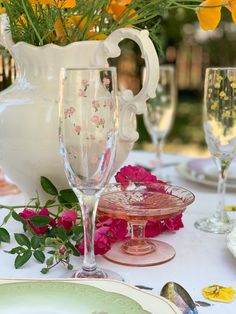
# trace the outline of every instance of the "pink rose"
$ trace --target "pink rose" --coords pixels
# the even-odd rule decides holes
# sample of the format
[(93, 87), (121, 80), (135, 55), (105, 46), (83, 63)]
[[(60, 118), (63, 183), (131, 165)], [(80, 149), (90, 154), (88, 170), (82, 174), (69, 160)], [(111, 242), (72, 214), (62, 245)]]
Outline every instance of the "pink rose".
[[(44, 208), (39, 211), (39, 213), (35, 213), (33, 210), (26, 208), (22, 211), (24, 212), (19, 213), (19, 214), (28, 224), (35, 233), (39, 235), (43, 235), (48, 229), (49, 227), (48, 225), (44, 227), (37, 227), (32, 224), (29, 220), (31, 217), (38, 216), (49, 216), (50, 214), (47, 208)], [(51, 219), (49, 223), (50, 226), (54, 226), (55, 224), (55, 220), (51, 218)]]
[[(111, 244), (109, 236), (110, 228), (108, 227), (102, 227), (98, 229), (97, 229), (94, 235), (94, 251), (95, 255), (103, 255), (108, 251), (110, 250), (111, 246)], [(76, 244), (76, 248), (80, 253), (82, 256), (84, 253), (84, 241), (80, 241), (82, 242)]]
[(126, 238), (128, 231), (128, 224), (126, 220), (122, 219), (113, 219), (105, 216), (101, 216), (96, 224), (97, 229), (98, 228), (105, 227), (105, 226), (110, 228), (109, 231), (108, 235), (110, 239), (110, 242), (113, 243), (117, 241), (123, 240)]
[(60, 227), (64, 227), (65, 230), (70, 230), (73, 226), (75, 224), (77, 217), (77, 213), (73, 210), (70, 209), (66, 210), (58, 220), (57, 226), (58, 225)]
[(179, 230), (179, 229), (184, 227), (182, 220), (182, 214), (180, 214), (172, 218), (164, 219), (165, 229), (170, 231), (173, 232), (177, 230)]
[(158, 235), (164, 231), (164, 227), (160, 220), (149, 220), (146, 225), (145, 230), (145, 237), (154, 237)]
[(164, 184), (165, 182), (162, 181), (157, 179), (156, 176), (153, 175), (148, 171), (141, 167), (133, 166), (129, 165), (122, 168), (121, 168), (119, 172), (115, 175), (115, 178), (118, 183), (121, 183), (123, 189), (126, 189), (130, 182), (141, 182), (139, 183), (148, 182), (152, 182)]

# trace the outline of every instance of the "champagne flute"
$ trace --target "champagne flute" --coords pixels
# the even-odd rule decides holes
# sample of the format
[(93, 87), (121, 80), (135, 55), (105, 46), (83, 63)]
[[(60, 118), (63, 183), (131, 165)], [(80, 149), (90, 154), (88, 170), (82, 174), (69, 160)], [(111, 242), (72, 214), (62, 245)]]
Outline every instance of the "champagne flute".
[(162, 155), (163, 147), (166, 137), (170, 130), (172, 125), (175, 110), (176, 100), (176, 93), (174, 75), (174, 67), (170, 65), (161, 65), (160, 68), (160, 77), (158, 86), (156, 92), (156, 97), (148, 100), (147, 105), (147, 110), (144, 115), (144, 123), (148, 132), (150, 135), (155, 148), (156, 154), (156, 172), (158, 177), (163, 179), (162, 168)]
[(211, 217), (201, 219), (195, 223), (195, 227), (201, 230), (213, 233), (226, 233), (231, 231), (233, 224), (224, 209), (225, 205), (225, 186), (228, 170), (229, 167), (236, 153), (236, 68), (208, 68), (206, 71), (204, 93), (203, 128), (204, 126), (205, 137), (208, 148), (216, 164), (219, 173), (218, 188), (218, 203), (216, 212)]
[(117, 99), (117, 92), (116, 71), (114, 67), (106, 68), (72, 68), (62, 69), (60, 84), (60, 94), (59, 133), (60, 147), (61, 155), (63, 159), (65, 172), (70, 185), (77, 196), (81, 207), (84, 232), (84, 256), (82, 268), (75, 273), (74, 277), (79, 278), (111, 278), (120, 279), (119, 275), (113, 272), (100, 269), (96, 266), (94, 251), (94, 235), (96, 211), (100, 196), (106, 184), (110, 178), (116, 152), (118, 132), (118, 125), (119, 113)]

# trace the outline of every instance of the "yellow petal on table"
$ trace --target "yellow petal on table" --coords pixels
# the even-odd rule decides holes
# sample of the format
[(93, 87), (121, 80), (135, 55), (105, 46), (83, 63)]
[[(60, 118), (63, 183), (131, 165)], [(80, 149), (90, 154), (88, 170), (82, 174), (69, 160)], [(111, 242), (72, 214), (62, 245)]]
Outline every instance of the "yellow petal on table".
[[(224, 209), (227, 211), (236, 211), (236, 205), (228, 205), (227, 207), (226, 205)], [(235, 107), (235, 109), (236, 109), (236, 108)]]
[(226, 287), (217, 285), (213, 285), (202, 289), (202, 293), (204, 297), (210, 300), (222, 302), (232, 302), (234, 299), (236, 295), (236, 291), (231, 287)]
[(200, 25), (203, 30), (212, 30), (216, 29), (221, 19), (221, 14), (222, 0), (207, 0), (202, 2), (200, 6), (197, 10), (197, 14)]

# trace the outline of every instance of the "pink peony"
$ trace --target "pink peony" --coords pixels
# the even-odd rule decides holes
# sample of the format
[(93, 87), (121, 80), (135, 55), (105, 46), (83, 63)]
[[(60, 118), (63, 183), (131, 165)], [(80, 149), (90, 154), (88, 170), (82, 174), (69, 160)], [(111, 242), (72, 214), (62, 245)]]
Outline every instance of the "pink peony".
[(66, 210), (58, 220), (57, 226), (58, 225), (60, 227), (64, 227), (65, 230), (70, 230), (73, 226), (75, 224), (77, 217), (77, 213), (73, 210), (70, 209)]
[(115, 178), (118, 183), (121, 183), (123, 189), (126, 189), (130, 182), (141, 182), (139, 183), (147, 182), (162, 183), (162, 184), (166, 183), (162, 181), (157, 179), (156, 176), (153, 175), (148, 171), (141, 167), (133, 166), (129, 165), (122, 168), (121, 168), (119, 172), (115, 175)]
[[(43, 235), (48, 229), (49, 226), (41, 227), (37, 227), (32, 224), (29, 220), (31, 217), (38, 216), (49, 216), (50, 214), (47, 208), (44, 208), (39, 211), (39, 213), (35, 213), (33, 210), (26, 208), (22, 211), (24, 212), (19, 213), (19, 214), (28, 224), (35, 233), (39, 235)], [(54, 226), (55, 224), (55, 220), (51, 218), (49, 225)]]

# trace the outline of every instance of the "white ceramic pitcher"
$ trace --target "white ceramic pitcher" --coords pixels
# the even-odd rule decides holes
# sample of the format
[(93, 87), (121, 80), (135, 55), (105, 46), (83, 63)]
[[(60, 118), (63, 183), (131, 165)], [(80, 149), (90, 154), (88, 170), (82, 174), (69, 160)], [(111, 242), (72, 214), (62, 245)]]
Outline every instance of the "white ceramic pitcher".
[(0, 93), (0, 165), (8, 175), (28, 197), (35, 197), (36, 190), (41, 195), (40, 176), (46, 176), (56, 184), (58, 188), (67, 188), (68, 184), (65, 176), (61, 159), (59, 154), (58, 133), (58, 96), (59, 74), (61, 67), (80, 67), (107, 66), (107, 59), (119, 56), (120, 52), (119, 44), (123, 39), (128, 38), (136, 42), (139, 46), (145, 62), (146, 72), (142, 90), (135, 97), (130, 90), (121, 91), (119, 96), (121, 120), (119, 131), (119, 139), (116, 159), (113, 173), (122, 165), (138, 136), (136, 131), (135, 114), (142, 114), (146, 108), (146, 99), (154, 97), (158, 79), (158, 58), (153, 44), (146, 30), (140, 31), (128, 28), (122, 28), (115, 31), (102, 41), (87, 41), (75, 42), (63, 47), (52, 44), (39, 47), (22, 42), (14, 43), (9, 28), (8, 17), (3, 13), (0, 17), (0, 44), (7, 48), (15, 61), (16, 67), (16, 79), (12, 85)]

